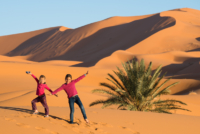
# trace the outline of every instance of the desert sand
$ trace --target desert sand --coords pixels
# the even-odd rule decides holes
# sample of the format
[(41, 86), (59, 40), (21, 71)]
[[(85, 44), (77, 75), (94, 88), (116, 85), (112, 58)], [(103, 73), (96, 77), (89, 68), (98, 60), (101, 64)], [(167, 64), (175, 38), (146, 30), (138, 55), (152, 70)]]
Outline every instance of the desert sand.
[[(200, 33), (200, 11), (188, 8), (182, 8), (149, 15), (126, 17), (115, 16), (104, 20), (86, 25), (75, 29), (71, 29), (63, 26), (53, 27), (25, 33), (4, 36), (0, 36), (0, 120), (1, 124), (0, 129), (0, 133), (4, 134), (17, 133), (21, 134), (34, 133), (61, 134), (66, 133), (75, 134), (79, 133), (98, 134), (123, 134), (121, 133), (140, 134), (199, 134), (200, 114)], [(100, 105), (89, 107), (90, 103), (98, 99), (106, 99), (108, 96), (90, 93), (94, 89), (100, 88), (99, 83), (106, 82), (107, 73), (113, 73), (117, 66), (122, 67), (121, 62), (125, 62), (133, 59), (134, 56), (138, 60), (144, 59), (147, 66), (151, 60), (153, 63), (153, 70), (162, 64), (163, 72), (168, 72), (164, 79), (171, 78), (168, 84), (179, 81), (180, 83), (171, 89), (171, 94), (160, 97), (167, 98), (178, 99), (188, 104), (184, 107), (192, 111), (190, 112), (177, 110), (170, 114), (117, 110), (116, 107), (110, 107), (102, 110)], [(64, 83), (65, 74), (71, 73), (74, 79), (89, 71), (89, 75), (79, 82), (76, 86), (80, 97), (86, 110), (90, 125), (85, 124), (79, 108), (75, 104), (75, 120), (77, 124), (72, 125), (68, 123), (69, 119), (69, 109), (67, 96), (64, 91), (58, 92), (59, 97), (51, 96), (47, 96), (48, 104), (50, 108), (50, 118), (43, 118), (44, 109), (39, 102), (37, 105), (41, 114), (39, 115), (31, 115), (31, 100), (36, 97), (36, 83), (33, 78), (24, 72), (29, 70), (38, 77), (42, 74), (47, 77), (47, 84), (53, 91)], [(48, 94), (47, 89), (44, 93)]]

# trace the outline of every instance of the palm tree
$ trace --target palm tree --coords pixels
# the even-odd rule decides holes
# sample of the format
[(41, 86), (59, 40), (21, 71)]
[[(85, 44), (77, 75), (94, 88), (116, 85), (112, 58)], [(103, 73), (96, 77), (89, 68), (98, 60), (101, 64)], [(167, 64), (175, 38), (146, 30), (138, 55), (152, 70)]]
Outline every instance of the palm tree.
[(178, 100), (171, 99), (161, 100), (159, 96), (163, 95), (170, 94), (170, 92), (169, 88), (170, 88), (178, 83), (178, 82), (171, 84), (164, 88), (161, 88), (171, 79), (168, 79), (161, 84), (160, 83), (161, 79), (162, 80), (166, 73), (160, 77), (161, 73), (161, 65), (152, 73), (151, 69), (152, 67), (152, 63), (151, 61), (146, 70), (143, 58), (140, 63), (140, 64), (136, 61), (135, 57), (132, 61), (133, 62), (129, 61), (126, 63), (122, 63), (123, 67), (124, 70), (121, 69), (117, 67), (117, 71), (113, 71), (114, 73), (118, 78), (117, 80), (113, 75), (109, 74), (108, 73), (109, 78), (106, 78), (113, 84), (105, 83), (100, 83), (100, 85), (107, 89), (96, 89), (91, 92), (96, 93), (103, 93), (109, 95), (108, 99), (104, 100), (98, 100), (91, 103), (90, 106), (93, 106), (99, 104), (103, 104), (102, 108), (104, 108), (113, 105), (117, 105), (119, 109), (135, 111), (147, 111), (163, 113), (167, 113), (171, 114), (170, 110), (175, 110), (179, 109), (182, 110), (191, 111), (183, 108), (179, 105), (187, 105), (183, 102)]

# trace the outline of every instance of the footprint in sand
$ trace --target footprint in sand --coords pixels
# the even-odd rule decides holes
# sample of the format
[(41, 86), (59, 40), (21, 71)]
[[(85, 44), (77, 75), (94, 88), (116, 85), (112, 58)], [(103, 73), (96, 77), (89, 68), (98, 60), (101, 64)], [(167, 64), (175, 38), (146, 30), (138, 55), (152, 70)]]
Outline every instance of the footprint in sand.
[(46, 118), (43, 116), (37, 115), (37, 118), (46, 119), (50, 119), (48, 118), (50, 117)]
[(30, 128), (30, 126), (22, 123), (16, 123), (17, 126), (25, 128)]
[(103, 132), (103, 129), (95, 128), (95, 131), (99, 132)]
[(31, 117), (33, 115), (27, 114), (19, 114), (21, 115), (17, 114), (19, 115), (14, 114), (10, 114), (15, 117), (24, 118)]
[(37, 118), (39, 116), (35, 115), (31, 115), (30, 118)]
[(59, 133), (51, 131), (45, 128), (41, 127), (35, 127), (36, 130), (47, 133), (52, 134), (59, 134)]
[(3, 118), (7, 121), (16, 122), (16, 120), (11, 118)]
[(92, 130), (92, 131), (89, 132), (95, 131), (93, 132), (103, 132), (103, 129), (98, 128), (101, 126), (97, 126), (100, 124), (92, 122), (90, 124), (86, 124), (83, 126), (82, 127), (82, 128), (86, 128)]
[(63, 124), (61, 125), (67, 128), (70, 126), (67, 124)]
[(107, 127), (114, 127), (112, 125), (105, 123), (99, 122), (100, 125)]
[(95, 122), (91, 122), (91, 125), (97, 125), (99, 124)]
[(121, 128), (127, 131), (133, 132), (135, 134), (140, 134), (140, 133), (131, 129), (127, 127), (122, 126), (118, 126)]
[(74, 121), (77, 122), (79, 125), (82, 124), (83, 120), (77, 119)]
[(72, 128), (73, 127), (78, 127), (80, 125), (76, 124), (70, 124)]
[(16, 115), (13, 117), (24, 118), (26, 118), (24, 116), (20, 115)]
[(92, 130), (98, 129), (97, 128), (88, 124), (84, 124), (86, 125), (81, 127), (84, 128), (86, 128)]
[(96, 128), (101, 126), (101, 124), (95, 122), (91, 122), (90, 125), (94, 126)]

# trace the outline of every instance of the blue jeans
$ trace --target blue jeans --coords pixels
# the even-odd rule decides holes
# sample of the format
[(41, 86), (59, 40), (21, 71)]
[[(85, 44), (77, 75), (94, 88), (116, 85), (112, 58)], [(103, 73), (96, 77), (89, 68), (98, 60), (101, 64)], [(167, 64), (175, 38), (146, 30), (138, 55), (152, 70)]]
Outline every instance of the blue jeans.
[(84, 119), (87, 119), (86, 113), (82, 103), (79, 97), (78, 96), (77, 94), (76, 96), (74, 96), (70, 98), (69, 99), (70, 113), (70, 123), (73, 123), (74, 109), (74, 103), (76, 103), (80, 108), (83, 115)]

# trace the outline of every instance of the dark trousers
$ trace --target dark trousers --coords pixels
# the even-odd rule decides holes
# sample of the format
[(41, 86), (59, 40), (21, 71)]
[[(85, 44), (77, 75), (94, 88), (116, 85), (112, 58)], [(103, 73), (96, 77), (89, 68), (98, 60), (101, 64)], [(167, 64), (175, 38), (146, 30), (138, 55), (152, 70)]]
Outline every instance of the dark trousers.
[(79, 97), (78, 96), (77, 94), (76, 96), (69, 98), (70, 113), (70, 123), (73, 123), (74, 109), (74, 103), (76, 103), (79, 107), (80, 108), (83, 115), (84, 119), (87, 119), (86, 113), (82, 103)]
[(41, 103), (45, 109), (45, 115), (49, 115), (49, 110), (46, 100), (46, 96), (44, 93), (43, 95), (36, 97), (38, 98), (33, 99), (31, 103), (32, 103), (32, 110), (37, 110), (36, 104), (37, 102), (41, 102)]

